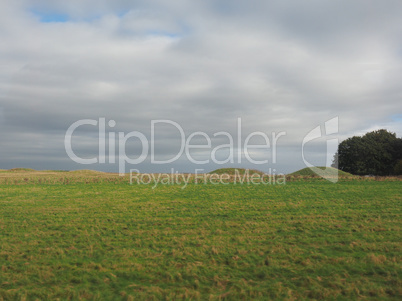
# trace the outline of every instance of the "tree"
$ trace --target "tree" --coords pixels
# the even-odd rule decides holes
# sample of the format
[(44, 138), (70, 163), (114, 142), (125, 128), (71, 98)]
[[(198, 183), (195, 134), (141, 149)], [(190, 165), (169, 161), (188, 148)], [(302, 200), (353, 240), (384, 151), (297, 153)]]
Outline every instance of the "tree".
[(395, 166), (394, 170), (394, 174), (397, 175), (402, 175), (402, 158), (400, 161), (399, 159)]
[(397, 138), (395, 133), (391, 133), (384, 129), (370, 132), (361, 137), (356, 136), (347, 139), (340, 143), (332, 165), (343, 171), (358, 175), (365, 175), (369, 174), (378, 175), (388, 175), (395, 174), (398, 160), (402, 159), (402, 138)]

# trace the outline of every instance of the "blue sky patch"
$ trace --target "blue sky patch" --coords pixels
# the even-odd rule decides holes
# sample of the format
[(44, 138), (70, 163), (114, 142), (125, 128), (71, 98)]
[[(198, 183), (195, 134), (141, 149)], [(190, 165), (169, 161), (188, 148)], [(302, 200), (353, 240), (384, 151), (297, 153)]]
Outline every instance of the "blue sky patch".
[(31, 10), (31, 11), (35, 16), (39, 17), (40, 22), (45, 23), (64, 23), (69, 21), (70, 19), (68, 15), (66, 14), (55, 13), (47, 12), (43, 12), (35, 10)]
[(396, 114), (391, 116), (393, 122), (394, 121), (401, 122), (402, 120), (402, 114)]

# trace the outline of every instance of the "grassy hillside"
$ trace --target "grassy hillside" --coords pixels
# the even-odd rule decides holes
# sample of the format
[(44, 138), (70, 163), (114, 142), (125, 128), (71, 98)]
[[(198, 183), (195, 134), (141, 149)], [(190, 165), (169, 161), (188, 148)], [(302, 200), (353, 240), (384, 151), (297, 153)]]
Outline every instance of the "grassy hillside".
[[(126, 177), (117, 182), (115, 175), (89, 177), (67, 173), (44, 173), (41, 177), (49, 177), (49, 183), (25, 181), (23, 176), (0, 186), (0, 300), (166, 300), (185, 299), (189, 300), (312, 299), (320, 300), (391, 299), (398, 300), (402, 292), (398, 274), (401, 270), (401, 246), (400, 241), (402, 199), (400, 181), (346, 180), (334, 184), (314, 178), (290, 182), (285, 185), (197, 185), (193, 183), (185, 189), (178, 185), (162, 185), (154, 189), (145, 185), (129, 185)], [(73, 182), (74, 177), (87, 180)], [(103, 179), (102, 183), (94, 183), (98, 178)]]
[(7, 170), (10, 172), (35, 172), (35, 170), (34, 169), (26, 168), (14, 168), (12, 169)]
[[(324, 171), (326, 175), (331, 176), (338, 174), (339, 177), (353, 177), (355, 176), (351, 174), (331, 167), (317, 167), (320, 169)], [(306, 168), (299, 170), (288, 175), (291, 176), (317, 176), (314, 172), (314, 171), (309, 168)]]

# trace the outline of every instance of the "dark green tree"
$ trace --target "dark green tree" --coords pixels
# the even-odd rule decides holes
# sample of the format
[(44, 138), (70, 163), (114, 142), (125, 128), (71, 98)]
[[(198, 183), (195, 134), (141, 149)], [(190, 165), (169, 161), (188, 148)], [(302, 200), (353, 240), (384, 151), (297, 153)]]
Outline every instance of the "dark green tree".
[(378, 175), (390, 175), (395, 174), (398, 160), (402, 159), (402, 138), (397, 138), (395, 133), (391, 133), (384, 129), (370, 132), (361, 137), (356, 136), (347, 139), (338, 145), (338, 151), (334, 158), (333, 165), (331, 165), (343, 171), (358, 175), (365, 175), (369, 174)]
[(402, 175), (402, 159), (400, 159), (396, 164), (394, 170), (394, 174), (397, 175)]

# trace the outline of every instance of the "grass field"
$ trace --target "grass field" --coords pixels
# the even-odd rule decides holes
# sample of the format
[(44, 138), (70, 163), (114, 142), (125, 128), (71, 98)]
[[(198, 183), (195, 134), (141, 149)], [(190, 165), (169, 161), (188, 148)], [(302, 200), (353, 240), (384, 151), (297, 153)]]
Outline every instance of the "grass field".
[(0, 177), (0, 300), (199, 300), (335, 299), (340, 300), (363, 299), (400, 299), (402, 295), (401, 281), (398, 276), (401, 271), (401, 216), (402, 182), (396, 179), (376, 181), (372, 179), (345, 178), (334, 184), (321, 179), (310, 178), (294, 179), (283, 185), (205, 185), (192, 183), (184, 189), (178, 185), (159, 186), (155, 189), (145, 185), (129, 185), (128, 177), (92, 172), (38, 172), (17, 170), (13, 172), (2, 171)]

